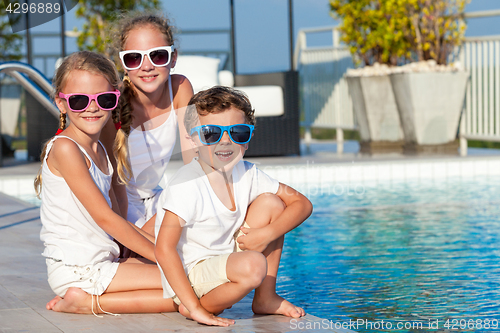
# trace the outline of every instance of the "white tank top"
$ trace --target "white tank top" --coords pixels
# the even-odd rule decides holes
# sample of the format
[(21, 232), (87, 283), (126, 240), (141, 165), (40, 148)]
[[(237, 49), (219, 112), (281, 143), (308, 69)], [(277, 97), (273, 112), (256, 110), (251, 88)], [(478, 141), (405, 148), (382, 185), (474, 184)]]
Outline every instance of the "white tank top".
[(76, 143), (82, 152), (90, 160), (89, 172), (111, 208), (109, 193), (113, 169), (105, 150), (99, 141), (106, 154), (108, 165), (109, 175), (104, 174), (95, 164), (85, 150), (71, 138), (64, 136), (55, 136), (47, 145), (46, 155), (42, 163), (42, 184), (41, 196), (42, 202), (40, 212), (41, 223), (43, 224), (39, 238), (44, 242), (45, 249), (42, 255), (64, 263), (68, 265), (75, 265), (82, 266), (108, 260), (113, 260), (119, 256), (119, 247), (108, 234), (96, 224), (88, 212), (72, 192), (63, 177), (56, 176), (50, 170), (47, 164), (47, 158), (55, 140), (61, 138), (69, 139)]
[(131, 131), (128, 138), (128, 151), (133, 175), (127, 186), (127, 190), (129, 201), (135, 201), (152, 197), (162, 190), (160, 183), (165, 172), (168, 163), (172, 155), (176, 140), (178, 127), (177, 122), (177, 116), (173, 104), (173, 96), (170, 76), (169, 75), (168, 83), (171, 106), (170, 112), (165, 113), (146, 122)]

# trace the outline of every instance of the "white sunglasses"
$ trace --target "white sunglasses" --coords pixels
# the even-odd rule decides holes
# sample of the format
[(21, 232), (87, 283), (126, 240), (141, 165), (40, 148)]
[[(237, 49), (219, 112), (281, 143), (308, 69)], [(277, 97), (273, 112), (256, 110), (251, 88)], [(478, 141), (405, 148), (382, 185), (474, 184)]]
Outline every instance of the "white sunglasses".
[(170, 62), (172, 57), (172, 53), (176, 50), (174, 46), (162, 46), (149, 49), (144, 51), (138, 50), (128, 50), (119, 52), (119, 56), (125, 69), (130, 70), (134, 70), (139, 68), (142, 66), (144, 55), (147, 55), (150, 61), (154, 66), (159, 67), (167, 66)]

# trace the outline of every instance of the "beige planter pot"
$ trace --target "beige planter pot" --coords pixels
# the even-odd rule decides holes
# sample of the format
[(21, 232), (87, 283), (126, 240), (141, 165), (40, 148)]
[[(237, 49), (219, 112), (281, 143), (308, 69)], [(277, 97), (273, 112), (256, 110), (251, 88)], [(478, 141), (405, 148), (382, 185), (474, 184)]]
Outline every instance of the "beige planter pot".
[(346, 77), (349, 89), (352, 99), (354, 112), (358, 122), (361, 141), (361, 151), (370, 153), (383, 152), (401, 152), (404, 137), (396, 102), (393, 93), (390, 79), (388, 75), (380, 76), (356, 76)]
[(448, 145), (456, 140), (459, 121), (464, 102), (466, 87), (469, 76), (468, 72), (430, 72), (420, 73), (406, 73), (390, 74), (390, 78), (394, 95), (398, 108), (405, 139), (405, 147), (416, 146)]

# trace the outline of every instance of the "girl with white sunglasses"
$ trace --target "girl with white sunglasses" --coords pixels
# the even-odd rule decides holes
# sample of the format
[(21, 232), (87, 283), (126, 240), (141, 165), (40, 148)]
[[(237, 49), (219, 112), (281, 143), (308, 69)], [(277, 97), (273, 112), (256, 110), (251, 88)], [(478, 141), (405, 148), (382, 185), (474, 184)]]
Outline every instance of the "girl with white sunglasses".
[[(183, 124), (183, 111), (193, 94), (192, 85), (186, 77), (171, 73), (177, 58), (172, 28), (167, 18), (155, 14), (129, 13), (119, 21), (114, 38), (122, 67), (125, 73), (123, 90), (119, 106), (119, 120), (122, 126), (116, 131), (112, 125), (108, 124), (101, 139), (105, 141), (108, 149), (112, 149), (116, 133), (115, 154), (118, 160), (117, 172), (119, 179), (114, 181), (121, 212), (123, 216), (145, 231), (153, 234), (154, 222), (146, 224), (156, 213), (156, 202), (162, 187), (162, 179), (173, 152), (178, 131), (185, 164), (194, 158)], [(118, 184), (126, 183), (126, 195), (123, 187)]]

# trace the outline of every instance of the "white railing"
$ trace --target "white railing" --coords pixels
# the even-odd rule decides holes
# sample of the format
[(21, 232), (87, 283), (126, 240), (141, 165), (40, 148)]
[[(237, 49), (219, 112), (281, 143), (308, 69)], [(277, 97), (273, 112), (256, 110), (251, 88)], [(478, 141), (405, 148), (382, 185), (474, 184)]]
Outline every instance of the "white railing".
[(500, 141), (500, 36), (491, 36), (479, 38), (467, 38), (465, 43), (462, 48), (460, 55), (460, 60), (470, 73), (470, 83), (466, 93), (466, 97), (463, 116), (461, 122), (460, 135), (465, 139), (472, 139), (488, 141)]
[[(343, 153), (343, 129), (356, 129), (351, 98), (348, 92), (347, 83), (344, 78), (347, 69), (354, 67), (349, 50), (344, 46), (340, 46), (339, 33), (336, 27), (323, 27), (325, 28), (303, 29), (299, 31), (294, 54), (294, 69), (298, 70), (300, 83), (301, 124), (305, 129), (305, 140), (307, 144), (311, 141), (311, 128), (335, 128), (337, 135), (337, 153)], [(332, 45), (327, 47), (307, 47), (307, 34), (328, 33), (332, 34)]]
[[(343, 135), (342, 129), (356, 129), (356, 122), (353, 113), (351, 97), (348, 92), (347, 85), (343, 77), (348, 68), (354, 67), (351, 56), (346, 47), (340, 45), (338, 31), (335, 26), (315, 29), (303, 29), (299, 31), (294, 56), (294, 68), (299, 71), (302, 119), (301, 124), (306, 130), (305, 135), (306, 143), (311, 141), (310, 128), (333, 128), (337, 129), (338, 152), (342, 153)], [(462, 155), (467, 155), (467, 140), (500, 141), (500, 36), (483, 36), (481, 37), (467, 37), (458, 54), (458, 59), (470, 73), (470, 81), (467, 87), (464, 108), (459, 129), (460, 149)], [(307, 47), (307, 36), (310, 34), (332, 32), (332, 46), (326, 47)], [(496, 16), (500, 16), (500, 10), (487, 11), (466, 13), (466, 18), (478, 18)]]
[[(466, 91), (466, 95), (459, 133), (461, 155), (467, 155), (467, 140), (494, 141), (500, 141), (500, 36), (467, 37), (459, 53), (459, 60), (470, 73), (470, 81)], [(478, 18), (496, 16), (500, 16), (500, 10), (492, 10), (477, 12), (467, 13), (465, 18)]]

